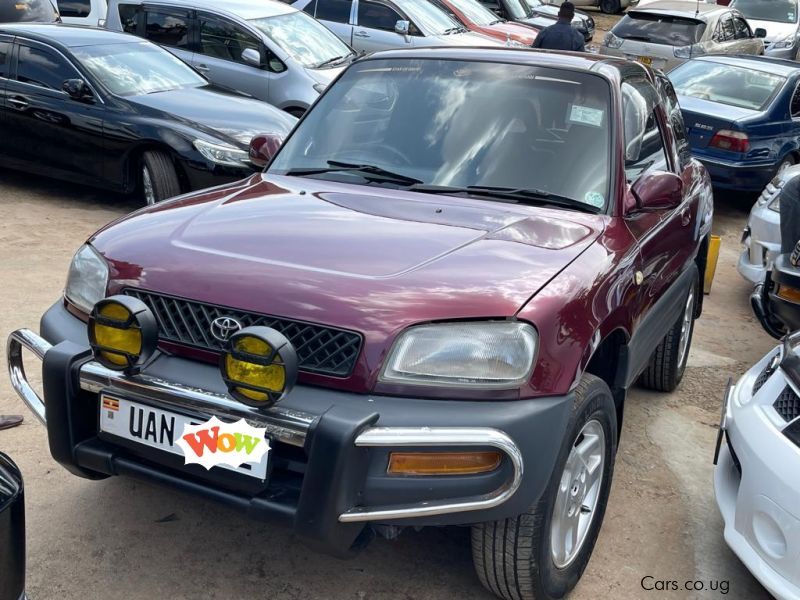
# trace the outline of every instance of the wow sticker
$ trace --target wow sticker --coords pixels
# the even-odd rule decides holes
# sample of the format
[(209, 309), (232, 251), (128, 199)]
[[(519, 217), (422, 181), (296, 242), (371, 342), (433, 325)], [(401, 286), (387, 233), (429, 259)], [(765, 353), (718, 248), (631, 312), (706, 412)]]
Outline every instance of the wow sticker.
[(197, 463), (208, 469), (214, 466), (225, 465), (237, 467), (245, 463), (261, 463), (262, 457), (270, 451), (269, 441), (265, 438), (266, 428), (251, 427), (244, 419), (231, 423), (224, 423), (214, 416), (206, 422), (198, 425), (186, 424), (180, 438), (174, 443), (181, 448), (185, 458), (185, 464)]

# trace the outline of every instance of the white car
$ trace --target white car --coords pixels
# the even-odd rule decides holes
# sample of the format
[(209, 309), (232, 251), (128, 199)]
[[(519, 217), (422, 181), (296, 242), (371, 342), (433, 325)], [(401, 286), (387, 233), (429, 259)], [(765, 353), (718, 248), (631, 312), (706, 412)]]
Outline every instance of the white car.
[(752, 208), (742, 236), (743, 249), (739, 258), (737, 268), (740, 274), (747, 280), (755, 284), (763, 283), (767, 272), (771, 269), (775, 258), (780, 252), (781, 246), (779, 193), (787, 182), (800, 173), (800, 164), (780, 169), (778, 173), (765, 188)]
[(800, 384), (800, 334), (796, 333), (762, 359), (726, 390), (715, 459), (714, 485), (717, 503), (725, 524), (724, 537), (726, 542), (763, 586), (779, 600), (800, 600)]

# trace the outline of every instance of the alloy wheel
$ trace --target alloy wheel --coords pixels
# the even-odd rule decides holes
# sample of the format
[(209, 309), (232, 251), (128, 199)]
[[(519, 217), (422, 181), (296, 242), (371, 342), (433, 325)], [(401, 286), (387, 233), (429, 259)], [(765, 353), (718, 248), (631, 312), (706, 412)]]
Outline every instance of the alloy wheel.
[(156, 203), (156, 197), (151, 175), (147, 166), (142, 166), (142, 182), (144, 198), (147, 205), (152, 205)]
[(560, 569), (566, 568), (574, 561), (584, 544), (591, 525), (598, 510), (599, 499), (603, 481), (606, 439), (602, 425), (596, 420), (591, 420), (584, 425), (574, 442), (567, 459), (559, 484), (552, 516), (550, 541), (552, 559), (556, 567)]
[(678, 368), (685, 364), (687, 358), (689, 346), (689, 340), (692, 326), (694, 307), (694, 289), (690, 289), (685, 308), (681, 325), (681, 331), (678, 351), (679, 357)]

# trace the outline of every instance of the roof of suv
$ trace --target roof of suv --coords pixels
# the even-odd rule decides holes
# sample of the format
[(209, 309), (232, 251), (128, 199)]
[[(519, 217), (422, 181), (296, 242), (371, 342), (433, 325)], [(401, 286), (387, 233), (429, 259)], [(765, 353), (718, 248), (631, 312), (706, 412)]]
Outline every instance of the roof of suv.
[(96, 45), (102, 44), (143, 42), (144, 40), (128, 34), (92, 27), (76, 25), (40, 23), (10, 23), (8, 24), (0, 24), (0, 33), (23, 36), (61, 45), (65, 47), (74, 47)]
[(641, 8), (633, 8), (629, 12), (650, 13), (654, 13), (672, 16), (691, 18), (695, 18), (698, 20), (705, 21), (714, 16), (715, 14), (732, 10), (727, 6), (707, 3), (705, 2), (688, 2), (685, 0), (657, 0), (659, 1), (649, 3)]
[[(245, 19), (252, 19), (269, 17), (296, 12), (296, 8), (276, 0), (226, 0), (222, 3), (217, 0), (134, 0), (134, 3), (143, 4), (147, 3), (177, 6), (205, 10), (216, 13), (227, 13)], [(125, 0), (127, 4), (131, 0)]]

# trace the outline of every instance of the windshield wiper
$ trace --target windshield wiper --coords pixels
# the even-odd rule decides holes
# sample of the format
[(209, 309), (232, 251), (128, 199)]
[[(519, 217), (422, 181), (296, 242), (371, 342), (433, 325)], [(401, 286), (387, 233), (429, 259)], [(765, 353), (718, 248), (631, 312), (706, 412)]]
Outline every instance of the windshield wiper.
[(457, 33), (461, 33), (465, 31), (467, 31), (462, 27), (451, 27), (453, 28), (446, 29), (442, 34), (447, 35)]
[(408, 190), (422, 193), (443, 194), (462, 194), (489, 197), (522, 204), (536, 204), (549, 205), (596, 214), (603, 212), (601, 208), (590, 205), (569, 197), (533, 188), (523, 188), (484, 186), (452, 186), (420, 184), (410, 186)]
[(373, 178), (377, 178), (383, 181), (390, 181), (397, 184), (411, 186), (421, 184), (421, 180), (405, 175), (393, 172), (375, 165), (344, 162), (335, 160), (327, 160), (328, 167), (316, 167), (291, 169), (285, 174), (290, 175), (300, 176), (320, 174), (333, 172), (352, 171), (362, 174), (366, 179)]
[(334, 57), (326, 60), (314, 66), (314, 68), (320, 68), (338, 63), (349, 57), (353, 53), (347, 53), (349, 54)]

